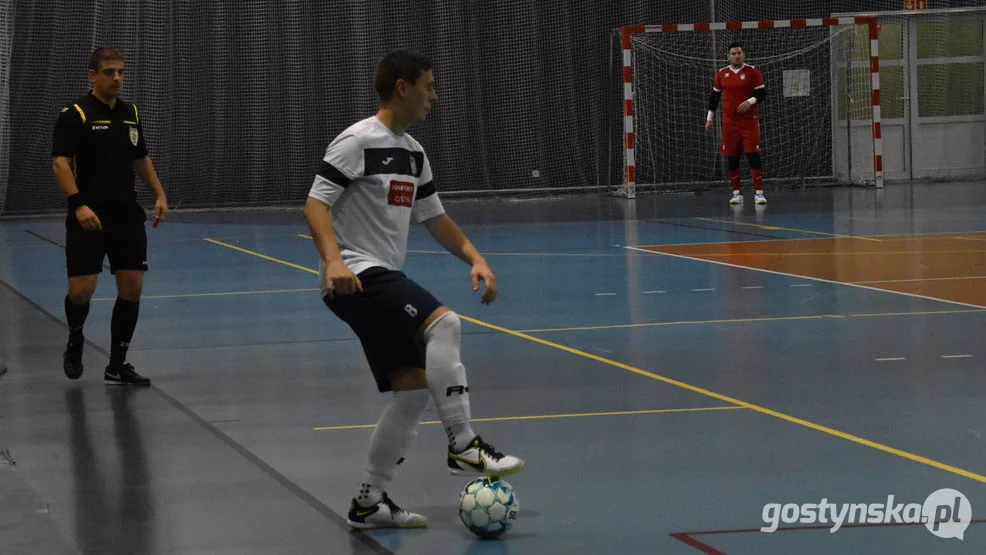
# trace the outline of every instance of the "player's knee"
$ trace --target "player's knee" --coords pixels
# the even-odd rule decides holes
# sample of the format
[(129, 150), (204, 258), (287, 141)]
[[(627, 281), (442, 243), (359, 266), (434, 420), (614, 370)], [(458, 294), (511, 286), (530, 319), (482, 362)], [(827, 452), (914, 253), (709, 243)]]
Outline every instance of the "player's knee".
[(76, 305), (81, 305), (89, 303), (94, 293), (94, 289), (70, 289), (68, 296), (71, 302)]
[(118, 295), (121, 299), (132, 302), (137, 302), (140, 298), (142, 293), (143, 273), (135, 271), (121, 271), (117, 273), (117, 283)]
[(142, 285), (132, 285), (130, 286), (120, 287), (118, 290), (118, 297), (129, 302), (136, 302), (140, 300), (142, 293)]
[(74, 304), (79, 305), (89, 303), (95, 291), (95, 283), (81, 282), (74, 282), (70, 281), (68, 293), (69, 300)]
[(751, 169), (762, 169), (762, 162), (760, 154), (757, 152), (746, 153), (749, 163)]
[(728, 156), (727, 159), (727, 168), (730, 170), (735, 170), (739, 169), (740, 163), (740, 156)]
[(450, 310), (441, 314), (425, 328), (423, 336), (426, 342), (437, 340), (449, 340), (458, 341), (461, 333), (461, 322), (455, 312)]

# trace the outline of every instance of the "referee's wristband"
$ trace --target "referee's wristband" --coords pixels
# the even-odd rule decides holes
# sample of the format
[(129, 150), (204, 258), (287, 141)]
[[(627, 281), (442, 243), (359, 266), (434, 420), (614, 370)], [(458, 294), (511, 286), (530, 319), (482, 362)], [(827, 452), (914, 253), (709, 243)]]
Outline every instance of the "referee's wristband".
[(707, 121), (711, 121), (713, 120), (714, 112), (710, 110), (710, 111), (707, 112)]
[(70, 195), (67, 199), (69, 208), (74, 211), (81, 207), (86, 205), (85, 199), (82, 194), (77, 192), (77, 193)]

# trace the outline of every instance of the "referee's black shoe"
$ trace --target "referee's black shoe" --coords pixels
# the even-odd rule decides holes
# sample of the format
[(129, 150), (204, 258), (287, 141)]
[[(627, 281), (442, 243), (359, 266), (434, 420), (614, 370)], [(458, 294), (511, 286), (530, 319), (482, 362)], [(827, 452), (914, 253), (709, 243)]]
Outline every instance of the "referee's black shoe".
[(150, 379), (142, 376), (137, 373), (132, 365), (127, 363), (117, 366), (107, 366), (104, 375), (105, 383), (110, 384), (149, 386), (151, 382)]
[(69, 341), (63, 354), (63, 369), (65, 374), (69, 379), (76, 380), (82, 376), (84, 369), (82, 359), (84, 341), (80, 341), (76, 343)]

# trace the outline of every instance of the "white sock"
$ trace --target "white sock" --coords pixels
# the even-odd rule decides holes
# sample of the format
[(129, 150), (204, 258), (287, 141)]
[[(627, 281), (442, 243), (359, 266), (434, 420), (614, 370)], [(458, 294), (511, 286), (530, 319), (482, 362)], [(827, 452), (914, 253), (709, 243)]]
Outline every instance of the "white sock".
[(359, 496), (356, 502), (365, 507), (372, 506), (381, 500), (386, 488), (393, 479), (399, 465), (403, 462), (406, 448), (417, 434), (417, 426), (429, 400), (429, 391), (422, 389), (417, 390), (397, 391), (381, 415), (371, 436), (366, 466)]
[(461, 452), (475, 436), (470, 424), (470, 404), (465, 369), (460, 360), (460, 349), (461, 327), (460, 320), (454, 312), (449, 311), (438, 318), (424, 331), (424, 338), (427, 346), (426, 353), (426, 377), (428, 388), (448, 437), (450, 447), (455, 452)]

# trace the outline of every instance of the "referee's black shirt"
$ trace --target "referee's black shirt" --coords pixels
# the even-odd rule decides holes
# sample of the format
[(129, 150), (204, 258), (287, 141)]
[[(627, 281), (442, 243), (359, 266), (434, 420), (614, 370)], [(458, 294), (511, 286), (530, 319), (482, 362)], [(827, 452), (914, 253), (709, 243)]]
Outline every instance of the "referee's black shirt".
[(78, 189), (88, 206), (100, 216), (107, 212), (116, 212), (136, 204), (134, 161), (147, 156), (147, 149), (137, 107), (118, 98), (112, 110), (91, 92), (61, 110), (54, 130), (52, 155), (71, 159)]

